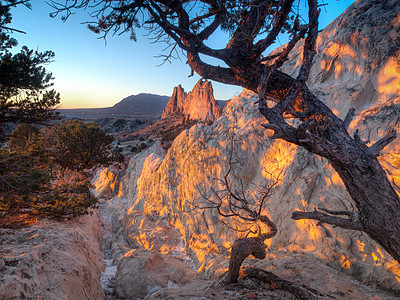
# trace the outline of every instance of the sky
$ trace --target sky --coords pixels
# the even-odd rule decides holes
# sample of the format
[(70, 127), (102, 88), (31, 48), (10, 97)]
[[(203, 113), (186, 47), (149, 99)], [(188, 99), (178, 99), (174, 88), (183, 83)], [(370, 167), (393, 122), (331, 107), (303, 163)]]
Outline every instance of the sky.
[[(77, 14), (71, 16), (66, 22), (62, 22), (60, 18), (50, 18), (49, 14), (54, 10), (43, 0), (32, 0), (32, 10), (20, 6), (11, 10), (13, 16), (12, 27), (26, 32), (26, 34), (13, 34), (21, 46), (27, 46), (32, 49), (42, 51), (51, 50), (55, 52), (55, 60), (45, 68), (52, 72), (54, 77), (54, 87), (61, 95), (61, 108), (79, 108), (110, 107), (129, 96), (141, 93), (148, 93), (171, 96), (174, 87), (180, 84), (188, 93), (200, 78), (197, 74), (189, 78), (190, 68), (187, 64), (184, 56), (161, 65), (162, 60), (156, 57), (165, 49), (165, 45), (152, 43), (143, 31), (137, 31), (137, 42), (131, 41), (128, 34), (117, 36), (109, 36), (106, 41), (87, 29), (86, 25), (81, 23), (90, 20), (86, 11), (81, 11)], [(328, 5), (321, 10), (319, 29), (322, 29), (343, 12), (355, 0), (324, 0)], [(243, 91), (240, 87), (222, 84), (217, 82), (212, 82), (214, 90), (214, 97), (218, 100), (229, 100)], [(208, 46), (222, 47), (227, 38), (221, 34), (207, 42)]]

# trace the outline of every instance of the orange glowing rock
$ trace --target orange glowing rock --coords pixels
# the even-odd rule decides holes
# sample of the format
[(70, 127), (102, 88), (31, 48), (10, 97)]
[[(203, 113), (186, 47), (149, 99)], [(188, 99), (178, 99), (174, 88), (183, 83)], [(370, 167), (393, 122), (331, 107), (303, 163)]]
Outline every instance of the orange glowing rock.
[[(245, 236), (246, 232), (240, 232), (250, 226), (233, 218), (222, 218), (215, 210), (203, 208), (210, 204), (204, 199), (212, 196), (211, 188), (218, 192), (223, 186), (217, 181), (226, 174), (229, 155), (230, 138), (237, 140), (239, 145), (235, 149), (235, 178), (243, 181), (243, 189), (247, 194), (256, 193), (256, 187), (262, 187), (270, 177), (282, 176), (274, 192), (264, 204), (263, 210), (278, 227), (278, 234), (272, 239), (267, 241), (269, 252), (284, 248), (292, 256), (297, 251), (311, 255), (366, 282), (374, 283), (378, 282), (387, 288), (400, 291), (399, 276), (399, 264), (364, 234), (334, 227), (326, 224), (318, 225), (312, 220), (293, 221), (290, 214), (295, 210), (312, 210), (319, 207), (334, 210), (356, 210), (355, 206), (338, 175), (326, 160), (309, 153), (303, 149), (279, 140), (271, 140), (272, 131), (264, 129), (265, 120), (258, 111), (256, 95), (244, 90), (242, 94), (229, 102), (218, 119), (210, 126), (198, 124), (180, 134), (166, 153), (162, 154), (157, 145), (147, 153), (139, 154), (131, 161), (125, 181), (130, 183), (123, 188), (129, 211), (136, 210), (167, 219), (169, 224), (177, 228), (184, 241), (185, 249), (193, 259), (197, 269), (208, 274), (214, 269), (225, 270), (223, 257), (229, 257), (230, 246), (236, 238)], [(400, 95), (399, 86), (400, 75), (395, 63), (399, 56), (398, 47), (394, 41), (399, 31), (398, 1), (392, 0), (385, 1), (385, 5), (370, 5), (370, 1), (359, 1), (322, 32), (318, 39), (318, 53), (315, 57), (308, 84), (310, 89), (343, 119), (351, 106), (355, 108), (357, 116), (350, 125), (351, 136), (359, 128), (362, 140), (377, 141), (389, 128), (398, 127)], [(379, 158), (391, 181), (400, 187), (400, 142), (396, 140), (385, 149)], [(290, 55), (293, 59), (282, 67), (282, 71), (292, 75), (299, 71), (301, 57), (299, 44)], [(319, 116), (315, 116), (315, 121), (324, 121)]]

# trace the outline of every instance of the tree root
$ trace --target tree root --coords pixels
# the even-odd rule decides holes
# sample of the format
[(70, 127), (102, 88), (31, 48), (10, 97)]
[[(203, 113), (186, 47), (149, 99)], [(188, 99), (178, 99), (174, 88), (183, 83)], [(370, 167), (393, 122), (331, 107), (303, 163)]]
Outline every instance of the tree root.
[(254, 278), (259, 280), (270, 285), (270, 289), (273, 290), (277, 289), (289, 292), (290, 293), (300, 300), (318, 300), (325, 299), (327, 297), (317, 291), (303, 285), (300, 285), (296, 283), (282, 279), (270, 272), (261, 269), (255, 268), (249, 268), (245, 270), (247, 277)]

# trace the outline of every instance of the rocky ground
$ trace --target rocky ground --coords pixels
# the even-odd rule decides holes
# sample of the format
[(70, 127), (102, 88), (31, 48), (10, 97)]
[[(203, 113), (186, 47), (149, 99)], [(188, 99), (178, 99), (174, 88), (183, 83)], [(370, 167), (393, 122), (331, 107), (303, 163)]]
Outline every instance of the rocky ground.
[(99, 201), (98, 207), (99, 217), (99, 223), (102, 235), (101, 249), (104, 256), (105, 266), (105, 270), (101, 272), (100, 283), (104, 291), (105, 300), (111, 300), (116, 299), (114, 290), (115, 282), (116, 266), (113, 262), (111, 255), (112, 241), (112, 236), (111, 217), (107, 210), (107, 206), (105, 201)]
[(99, 281), (100, 273), (104, 268), (103, 256), (100, 250), (101, 234), (97, 214), (81, 217), (77, 219), (68, 221), (59, 221), (43, 220), (20, 229), (0, 229), (0, 299), (91, 299), (95, 300), (103, 299), (103, 291)]
[(151, 124), (151, 122), (147, 121), (137, 120), (139, 119), (132, 120), (116, 118), (111, 118), (107, 117), (109, 118), (97, 119), (93, 121), (97, 123), (98, 123), (101, 128), (105, 131), (110, 134), (116, 134), (131, 133), (139, 130), (145, 128)]
[[(183, 240), (178, 231), (168, 223), (165, 218), (144, 214), (140, 211), (128, 211), (129, 218), (122, 217), (126, 207), (123, 199), (117, 198), (100, 204), (102, 230), (103, 234), (103, 251), (110, 260), (112, 277), (107, 283), (115, 283), (106, 287), (106, 299), (205, 299), (274, 299), (278, 300), (296, 299), (293, 295), (285, 291), (274, 289), (273, 285), (263, 283), (253, 278), (247, 278), (245, 274), (247, 268), (255, 267), (272, 272), (282, 278), (307, 287), (319, 293), (318, 299), (339, 299), (343, 300), (352, 299), (358, 300), (371, 299), (394, 300), (399, 298), (384, 291), (363, 284), (352, 277), (330, 266), (307, 253), (293, 252), (288, 249), (268, 251), (266, 259), (260, 260), (250, 258), (246, 259), (242, 269), (242, 277), (236, 285), (225, 285), (223, 282), (228, 263), (229, 256), (215, 256), (210, 258), (213, 262), (208, 270), (200, 270), (186, 253)], [(120, 222), (124, 223), (124, 228), (119, 227), (115, 228)]]
[[(122, 217), (125, 207), (122, 199), (110, 201), (100, 200), (98, 213), (68, 221), (57, 221), (43, 220), (19, 229), (0, 229), (0, 299), (104, 299), (108, 300), (129, 299), (249, 299), (295, 299), (291, 294), (254, 279), (243, 277), (236, 285), (224, 285), (223, 281), (228, 262), (228, 256), (211, 257), (213, 267), (199, 272), (193, 261), (186, 253), (184, 243), (178, 231), (168, 224), (167, 220), (153, 215), (146, 215), (139, 211), (130, 211), (130, 224)], [(248, 267), (255, 267), (272, 272), (282, 278), (308, 287), (320, 293), (319, 299), (371, 299), (394, 300), (399, 298), (383, 291), (366, 285), (306, 253), (292, 252), (287, 249), (279, 251), (269, 251), (265, 260), (247, 259), (244, 264), (243, 275)], [(118, 226), (124, 223), (124, 227)]]

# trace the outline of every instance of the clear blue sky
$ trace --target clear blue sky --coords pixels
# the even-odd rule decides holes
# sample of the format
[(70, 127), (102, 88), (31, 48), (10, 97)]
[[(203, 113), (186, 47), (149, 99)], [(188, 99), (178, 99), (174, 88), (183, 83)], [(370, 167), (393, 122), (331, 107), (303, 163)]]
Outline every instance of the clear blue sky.
[[(56, 54), (55, 61), (47, 66), (48, 70), (52, 71), (55, 77), (54, 87), (61, 95), (62, 108), (108, 107), (113, 105), (129, 95), (135, 95), (141, 93), (150, 93), (170, 96), (174, 86), (181, 84), (187, 92), (191, 90), (200, 77), (196, 74), (189, 79), (190, 69), (182, 55), (180, 59), (157, 67), (161, 62), (160, 58), (155, 58), (165, 47), (161, 44), (151, 44), (147, 37), (141, 31), (137, 32), (137, 42), (130, 41), (128, 34), (120, 36), (111, 36), (107, 37), (107, 43), (89, 30), (81, 23), (89, 19), (85, 10), (71, 17), (64, 23), (58, 18), (53, 19), (48, 16), (52, 9), (42, 0), (32, 0), (32, 11), (22, 6), (12, 9), (13, 19), (12, 26), (27, 33), (25, 34), (15, 34), (20, 46), (24, 45), (40, 51), (51, 50)], [(324, 0), (329, 4), (326, 9), (322, 8), (320, 19), (320, 29), (325, 27), (346, 9), (355, 0)], [(219, 100), (228, 100), (242, 91), (240, 87), (225, 85), (213, 82), (215, 98)], [(218, 44), (225, 38), (219, 36)]]

